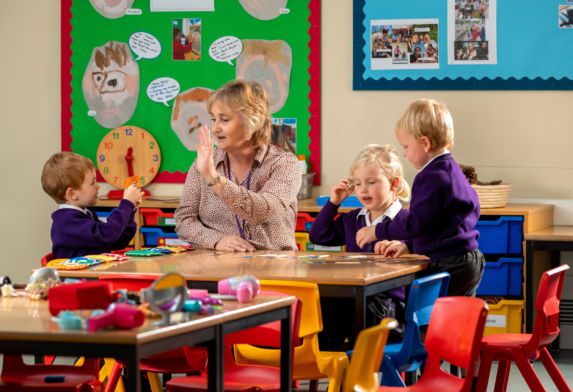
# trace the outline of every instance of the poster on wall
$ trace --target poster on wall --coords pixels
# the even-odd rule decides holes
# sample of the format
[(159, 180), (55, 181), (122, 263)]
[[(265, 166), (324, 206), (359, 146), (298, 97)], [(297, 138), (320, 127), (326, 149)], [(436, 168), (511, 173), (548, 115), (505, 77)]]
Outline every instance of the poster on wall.
[[(211, 118), (207, 109), (207, 99), (224, 83), (236, 79), (259, 82), (268, 93), (272, 118), (277, 119), (280, 130), (276, 135), (276, 142), (295, 154), (304, 154), (316, 176), (315, 185), (320, 182), (320, 0), (293, 1), (273, 0), (263, 2), (241, 1), (219, 1), (216, 8), (214, 0), (120, 0), (113, 2), (98, 0), (80, 1), (62, 0), (62, 150), (76, 152), (89, 158), (98, 166), (98, 147), (109, 132), (120, 127), (139, 127), (154, 137), (162, 153), (161, 166), (154, 182), (184, 182), (186, 173), (196, 156), (199, 127), (210, 126)], [(129, 171), (125, 159), (115, 165), (121, 170)], [(126, 152), (116, 154), (121, 157), (131, 156)]]

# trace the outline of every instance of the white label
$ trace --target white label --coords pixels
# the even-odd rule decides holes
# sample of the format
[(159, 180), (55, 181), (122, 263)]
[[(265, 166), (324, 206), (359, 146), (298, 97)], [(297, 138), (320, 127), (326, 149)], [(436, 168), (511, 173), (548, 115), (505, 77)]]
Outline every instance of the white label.
[(175, 226), (176, 222), (174, 218), (165, 218), (164, 223), (167, 226)]
[(504, 315), (488, 315), (486, 319), (486, 323), (485, 326), (487, 327), (506, 328), (506, 316)]

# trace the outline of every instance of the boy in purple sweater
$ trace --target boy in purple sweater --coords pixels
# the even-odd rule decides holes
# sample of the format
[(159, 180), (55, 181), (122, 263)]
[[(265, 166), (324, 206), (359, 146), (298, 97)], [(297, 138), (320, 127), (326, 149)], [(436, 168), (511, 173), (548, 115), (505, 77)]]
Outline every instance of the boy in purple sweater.
[[(374, 227), (378, 222), (390, 221), (406, 214), (400, 201), (408, 201), (410, 189), (402, 174), (403, 169), (397, 152), (388, 145), (371, 144), (364, 147), (356, 158), (350, 169), (351, 178), (345, 178), (332, 188), (330, 199), (321, 210), (311, 228), (310, 241), (315, 244), (332, 246), (346, 245), (346, 252), (374, 252), (375, 242), (369, 242), (359, 246), (356, 242), (356, 234), (362, 227)], [(351, 302), (343, 307), (340, 298), (321, 298), (321, 304), (325, 321), (323, 334), (320, 338), (325, 348), (337, 350), (351, 348), (344, 346), (346, 337), (354, 335), (353, 330), (352, 319), (339, 310), (351, 306)], [(405, 289), (401, 287), (369, 298), (367, 305), (367, 325), (377, 324), (384, 317), (403, 318), (405, 299)], [(354, 190), (363, 207), (347, 213), (342, 213), (336, 218), (339, 206)], [(401, 340), (401, 331), (392, 331), (391, 340)]]
[(430, 272), (435, 273), (447, 270), (451, 275), (448, 295), (474, 296), (481, 280), (485, 262), (484, 256), (477, 248), (478, 231), (474, 228), (480, 213), (478, 197), (449, 151), (453, 145), (454, 132), (452, 116), (447, 109), (434, 100), (422, 99), (410, 104), (396, 126), (396, 136), (403, 150), (403, 154), (419, 172), (413, 181), (411, 202), (408, 213), (402, 215), (391, 221), (384, 221), (375, 226), (361, 229), (356, 236), (356, 243), (361, 246), (375, 240), (384, 240), (375, 244), (375, 252), (395, 256), (410, 252), (427, 255), (431, 259)]
[(135, 211), (141, 202), (142, 192), (133, 185), (124, 191), (124, 198), (108, 218), (106, 222), (100, 221), (94, 211), (87, 208), (96, 205), (99, 186), (96, 182), (95, 166), (90, 160), (80, 155), (70, 152), (61, 152), (51, 156), (44, 166), (41, 179), (43, 190), (59, 204), (59, 209), (52, 214), (53, 221), (51, 230), (52, 248), (53, 258), (69, 258), (87, 255), (104, 253), (125, 248), (134, 236), (136, 229), (134, 218)]

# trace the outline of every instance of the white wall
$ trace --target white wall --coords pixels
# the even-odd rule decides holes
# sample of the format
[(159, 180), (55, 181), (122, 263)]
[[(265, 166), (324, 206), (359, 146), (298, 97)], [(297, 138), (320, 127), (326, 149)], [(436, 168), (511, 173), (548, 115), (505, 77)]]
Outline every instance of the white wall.
[[(324, 0), (322, 4), (322, 186), (314, 190), (314, 195), (328, 194), (330, 187), (346, 174), (353, 157), (365, 143), (388, 143), (398, 148), (394, 135), (394, 124), (411, 100), (423, 97), (434, 98), (446, 104), (453, 113), (456, 131), (454, 155), (460, 163), (474, 166), (482, 180), (502, 179), (513, 184), (512, 198), (541, 200), (564, 205), (563, 211), (571, 211), (570, 202), (573, 197), (573, 155), (569, 152), (573, 143), (573, 129), (569, 119), (573, 102), (573, 92), (547, 91), (352, 91), (352, 1)], [(2, 186), (0, 208), (3, 225), (0, 275), (9, 274), (18, 282), (26, 282), (30, 268), (38, 267), (40, 258), (50, 250), (49, 228), (51, 223), (50, 214), (56, 205), (43, 192), (40, 185), (40, 171), (45, 160), (60, 147), (60, 0), (2, 0), (0, 18), (0, 70), (2, 85), (0, 96), (0, 131), (3, 137), (0, 157), (3, 170), (0, 179)], [(157, 195), (179, 195), (181, 185), (152, 184), (149, 189)], [(560, 224), (573, 224), (571, 213), (556, 217)], [(408, 162), (404, 162), (410, 183), (415, 173)]]

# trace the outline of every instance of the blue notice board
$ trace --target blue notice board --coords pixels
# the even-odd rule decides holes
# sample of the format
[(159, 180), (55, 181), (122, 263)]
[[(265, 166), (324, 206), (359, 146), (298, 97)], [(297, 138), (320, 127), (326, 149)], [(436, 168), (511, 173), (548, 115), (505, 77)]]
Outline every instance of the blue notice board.
[(353, 90), (360, 90), (473, 90), (573, 90), (573, 2), (569, 0), (414, 0), (353, 0)]

